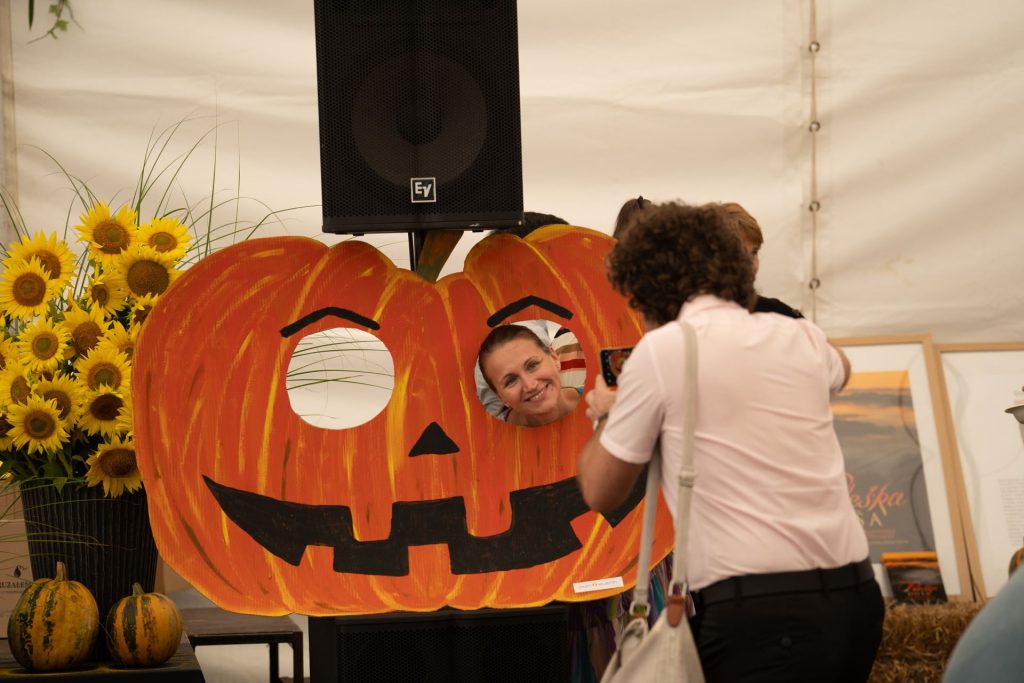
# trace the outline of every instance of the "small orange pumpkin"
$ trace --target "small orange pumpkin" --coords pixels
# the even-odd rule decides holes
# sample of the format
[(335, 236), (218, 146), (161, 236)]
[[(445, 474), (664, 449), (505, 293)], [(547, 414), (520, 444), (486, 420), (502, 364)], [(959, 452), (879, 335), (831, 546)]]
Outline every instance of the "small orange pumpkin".
[(72, 668), (85, 661), (93, 647), (99, 630), (99, 617), (97, 604), (90, 591), (81, 583), (68, 579), (65, 564), (59, 560), (56, 564), (56, 578), (41, 578), (33, 581), (23, 592), (10, 615), (7, 632), (12, 655), (24, 668), (35, 671), (59, 671)]
[(128, 667), (148, 667), (157, 666), (168, 660), (178, 649), (182, 633), (181, 615), (173, 601), (165, 595), (158, 593), (145, 593), (139, 583), (133, 583), (133, 595), (123, 598), (111, 608), (105, 623), (108, 649), (115, 660)]
[[(473, 373), (478, 347), (493, 325), (508, 321), (544, 318), (570, 327), (580, 341), (588, 368), (599, 368), (599, 349), (634, 345), (641, 335), (640, 319), (607, 282), (603, 263), (613, 241), (607, 235), (574, 226), (540, 228), (525, 239), (492, 234), (467, 255), (464, 270), (433, 283), (394, 264), (369, 244), (351, 240), (330, 248), (312, 239), (289, 237), (249, 240), (206, 257), (183, 274), (159, 300), (141, 332), (133, 367), (136, 448), (158, 549), (170, 566), (220, 606), (243, 613), (321, 615), (435, 610), (448, 605), (463, 609), (534, 606), (554, 600), (587, 600), (623, 591), (621, 586), (577, 594), (573, 583), (621, 577), (626, 587), (635, 581), (642, 489), (617, 515), (601, 516), (587, 510), (575, 481), (577, 455), (593, 433), (582, 407), (559, 422), (533, 429), (516, 427), (489, 417), (476, 397)], [(369, 331), (388, 347), (395, 363), (395, 391), (380, 414), (358, 427), (333, 431), (308, 424), (292, 411), (284, 383), (289, 361), (301, 336), (343, 326)], [(671, 545), (671, 519), (661, 504), (653, 561), (665, 556)]]

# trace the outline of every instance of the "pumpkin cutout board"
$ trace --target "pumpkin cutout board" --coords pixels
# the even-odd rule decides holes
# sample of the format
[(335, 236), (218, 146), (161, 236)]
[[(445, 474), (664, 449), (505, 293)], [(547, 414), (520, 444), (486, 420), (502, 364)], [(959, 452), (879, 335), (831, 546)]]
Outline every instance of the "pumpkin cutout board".
[[(477, 398), (473, 374), (479, 344), (496, 324), (545, 318), (570, 328), (579, 340), (587, 368), (598, 368), (600, 349), (633, 346), (641, 336), (640, 321), (605, 279), (604, 258), (613, 243), (608, 235), (582, 228), (550, 225), (525, 238), (491, 234), (466, 256), (464, 270), (434, 283), (395, 265), (374, 247), (350, 240), (331, 248), (309, 238), (284, 237), (248, 240), (202, 259), (179, 278), (155, 306), (142, 331), (134, 358), (133, 387), (136, 446), (158, 549), (170, 566), (220, 607), (240, 612), (273, 615), (291, 612), (319, 616), (427, 610), (528, 607), (553, 601), (589, 600), (621, 592), (635, 582), (643, 481), (618, 511), (604, 516), (587, 510), (574, 480), (576, 457), (593, 432), (583, 406), (556, 422), (535, 428), (517, 427), (489, 416)], [(394, 390), (381, 411), (365, 423), (349, 429), (326, 429), (307, 423), (291, 409), (284, 377), (299, 338), (340, 326), (369, 332), (387, 347), (394, 362)], [(659, 501), (654, 562), (670, 551), (673, 526), (663, 502)], [(598, 373), (588, 372), (587, 390)]]

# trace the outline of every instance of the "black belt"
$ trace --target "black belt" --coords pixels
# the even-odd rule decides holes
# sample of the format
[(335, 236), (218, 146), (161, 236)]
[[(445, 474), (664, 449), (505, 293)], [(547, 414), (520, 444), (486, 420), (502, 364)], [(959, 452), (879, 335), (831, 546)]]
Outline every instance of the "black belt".
[(733, 577), (712, 584), (694, 593), (694, 603), (698, 609), (715, 603), (744, 598), (780, 594), (835, 590), (852, 587), (874, 579), (874, 572), (869, 558), (862, 561), (831, 569), (816, 569), (801, 571), (745, 575)]

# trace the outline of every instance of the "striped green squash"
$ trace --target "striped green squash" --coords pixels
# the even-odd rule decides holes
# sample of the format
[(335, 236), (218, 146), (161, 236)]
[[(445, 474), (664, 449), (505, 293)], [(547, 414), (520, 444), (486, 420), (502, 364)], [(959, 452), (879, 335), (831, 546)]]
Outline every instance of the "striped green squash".
[(128, 667), (150, 667), (159, 665), (168, 660), (177, 650), (182, 636), (182, 623), (180, 613), (171, 599), (161, 593), (145, 593), (139, 583), (134, 583), (132, 595), (122, 599), (111, 608), (106, 620), (106, 629), (108, 648), (113, 658)]
[(96, 601), (88, 589), (80, 582), (68, 580), (65, 563), (57, 561), (55, 579), (42, 578), (33, 581), (21, 595), (9, 618), (7, 634), (10, 649), (17, 662), (27, 669), (35, 671), (58, 671), (72, 668), (83, 662), (91, 652), (98, 633), (99, 617)]

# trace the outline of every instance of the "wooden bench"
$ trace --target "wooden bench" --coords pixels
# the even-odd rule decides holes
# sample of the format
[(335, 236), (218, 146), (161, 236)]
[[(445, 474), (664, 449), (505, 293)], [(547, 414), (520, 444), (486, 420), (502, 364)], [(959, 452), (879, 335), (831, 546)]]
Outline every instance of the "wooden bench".
[(279, 674), (278, 644), (286, 643), (291, 646), (293, 654), (293, 681), (300, 683), (304, 680), (303, 651), (303, 630), (288, 616), (274, 617), (247, 615), (227, 611), (217, 607), (180, 608), (184, 631), (192, 648), (208, 645), (269, 644), (269, 655), (270, 683), (282, 683)]

